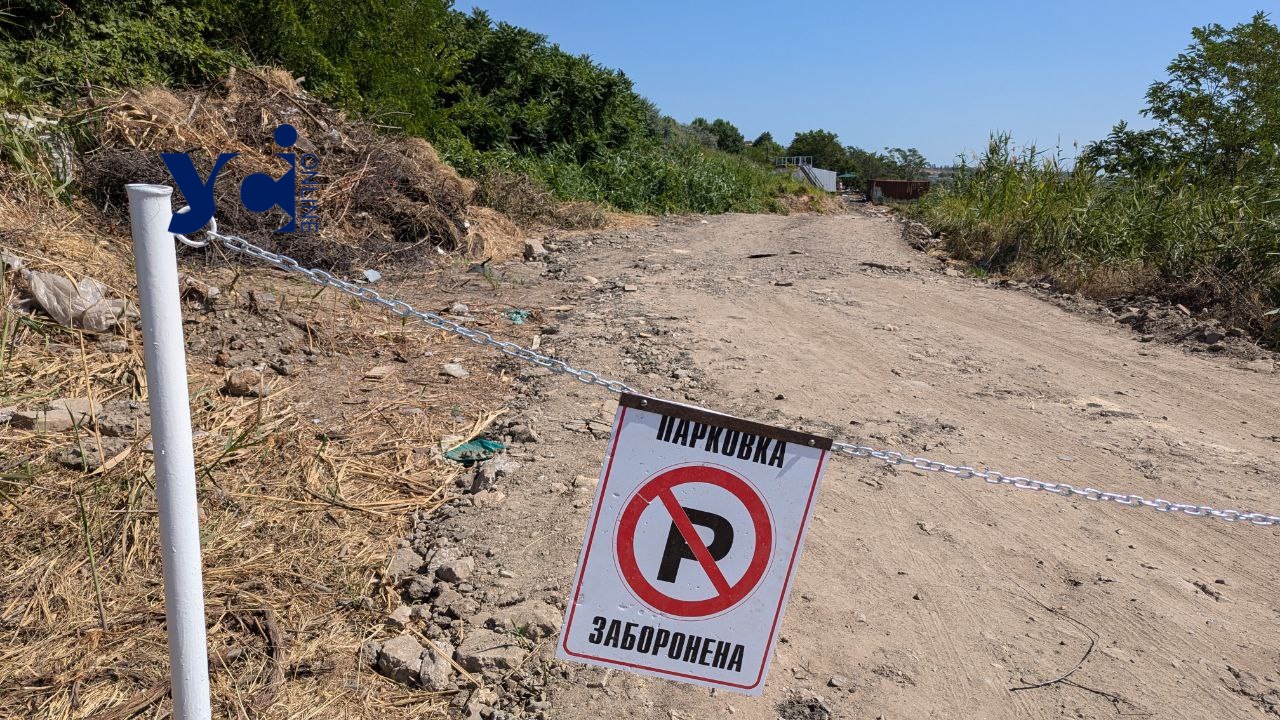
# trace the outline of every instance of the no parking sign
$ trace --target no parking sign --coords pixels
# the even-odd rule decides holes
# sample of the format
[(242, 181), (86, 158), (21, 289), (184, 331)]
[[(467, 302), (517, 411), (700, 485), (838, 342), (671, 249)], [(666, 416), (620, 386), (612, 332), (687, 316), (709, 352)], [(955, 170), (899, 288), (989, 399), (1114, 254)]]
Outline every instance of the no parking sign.
[(757, 695), (761, 692), (831, 440), (747, 421), (698, 408), (634, 395), (621, 396), (610, 447), (589, 523), (557, 653), (557, 657)]

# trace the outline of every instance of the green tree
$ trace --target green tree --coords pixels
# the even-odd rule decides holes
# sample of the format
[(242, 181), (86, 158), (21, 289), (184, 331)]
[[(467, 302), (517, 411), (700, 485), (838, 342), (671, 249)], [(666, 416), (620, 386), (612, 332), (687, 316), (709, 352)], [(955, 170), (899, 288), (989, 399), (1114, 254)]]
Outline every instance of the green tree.
[(569, 152), (583, 163), (603, 150), (619, 147), (655, 132), (652, 106), (634, 92), (631, 82), (623, 73), (600, 66), (584, 55), (568, 55), (542, 35), (505, 23), (493, 24), (487, 14), (478, 10), (467, 16), (454, 45), (466, 49), (452, 82), (439, 95), (453, 126), (479, 151), (504, 148), (526, 153)]
[(1106, 140), (1088, 147), (1084, 156), (1111, 170), (1130, 171), (1148, 168), (1161, 156), (1165, 165), (1184, 164), (1203, 173), (1233, 179), (1244, 173), (1254, 173), (1275, 166), (1280, 145), (1280, 29), (1261, 11), (1249, 21), (1228, 29), (1216, 23), (1191, 30), (1194, 42), (1168, 65), (1169, 78), (1152, 84), (1146, 93), (1147, 106), (1142, 112), (1161, 123), (1155, 131), (1133, 132), (1121, 123)]
[(727, 120), (717, 118), (711, 125), (711, 130), (716, 136), (719, 149), (734, 154), (741, 154), (745, 148), (745, 138), (737, 127)]
[(85, 0), (68, 4), (54, 0), (17, 0), (0, 9), (0, 98), (15, 106), (34, 101), (60, 102), (93, 88), (153, 84), (163, 85), (205, 83), (225, 73), (230, 65), (247, 61), (244, 55), (231, 49), (217, 49), (204, 43), (204, 34), (212, 31), (204, 14), (187, 4), (173, 4), (155, 0)]
[(770, 132), (764, 131), (744, 151), (744, 156), (763, 164), (770, 164), (772, 159), (784, 155), (786, 151), (773, 137)]
[(886, 148), (884, 154), (888, 159), (894, 173), (893, 177), (910, 180), (918, 179), (923, 177), (923, 171), (928, 166), (928, 162), (916, 148), (896, 148)]
[(847, 160), (844, 148), (840, 143), (836, 133), (818, 129), (795, 134), (794, 138), (786, 150), (787, 156), (811, 156), (815, 167), (834, 170), (843, 170), (847, 165)]
[(694, 129), (707, 133), (715, 139), (715, 147), (728, 153), (740, 154), (745, 147), (745, 139), (737, 127), (730, 122), (720, 118), (710, 122), (699, 116), (693, 120), (690, 124)]

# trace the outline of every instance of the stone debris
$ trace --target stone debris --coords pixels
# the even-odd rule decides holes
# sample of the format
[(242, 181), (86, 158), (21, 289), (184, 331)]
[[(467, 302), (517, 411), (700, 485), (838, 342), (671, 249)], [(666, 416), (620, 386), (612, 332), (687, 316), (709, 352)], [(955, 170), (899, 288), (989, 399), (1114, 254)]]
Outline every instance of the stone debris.
[(435, 576), (437, 572), (441, 567), (462, 557), (465, 553), (458, 548), (449, 546), (435, 548), (429, 555), (425, 568), (425, 572), (430, 575)]
[(254, 290), (249, 292), (250, 307), (258, 312), (273, 312), (280, 310), (280, 303), (276, 296), (272, 293), (259, 290)]
[(135, 438), (144, 436), (150, 433), (149, 408), (143, 402), (132, 400), (114, 400), (107, 403), (101, 412), (97, 413), (97, 429), (103, 436), (121, 438)]
[(14, 412), (10, 422), (13, 426), (38, 432), (62, 432), (77, 426), (84, 428), (89, 426), (92, 417), (102, 410), (102, 406), (97, 401), (92, 402), (87, 398), (59, 398), (36, 410)]
[(432, 578), (427, 575), (419, 574), (413, 576), (406, 585), (405, 594), (409, 600), (417, 602), (424, 602), (430, 598), (435, 589), (435, 584)]
[(1228, 335), (1218, 328), (1210, 327), (1204, 329), (1200, 332), (1199, 339), (1206, 344), (1213, 345), (1222, 341)]
[(421, 659), (421, 666), (419, 676), (420, 683), (425, 690), (432, 692), (438, 692), (450, 689), (455, 671), (450, 660), (455, 655), (456, 650), (452, 644), (446, 641), (437, 639), (431, 641), (434, 648), (429, 647), (424, 650)]
[(221, 289), (206, 283), (192, 276), (184, 274), (179, 277), (180, 294), (183, 299), (189, 299), (204, 303), (213, 303), (222, 295)]
[(471, 615), (478, 611), (478, 603), (465, 597), (453, 587), (445, 585), (441, 586), (432, 602), (433, 607), (441, 614), (449, 618), (460, 619)]
[(507, 608), (497, 617), (501, 628), (532, 640), (553, 636), (560, 631), (563, 613), (558, 609), (545, 602), (534, 600), (527, 600)]
[(465, 556), (445, 563), (439, 566), (436, 571), (436, 577), (447, 582), (459, 583), (465, 581), (475, 572), (476, 564), (473, 557)]
[(423, 564), (423, 558), (412, 549), (406, 547), (397, 549), (390, 554), (387, 570), (387, 577), (391, 583), (395, 584), (408, 577), (416, 574)]
[(528, 424), (521, 422), (515, 422), (508, 426), (506, 430), (507, 434), (513, 442), (522, 443), (534, 443), (538, 442), (538, 437)]
[(477, 493), (487, 490), (492, 490), (496, 488), (500, 480), (512, 476), (519, 467), (519, 463), (504, 455), (499, 454), (476, 465), (470, 490), (471, 493)]
[(523, 252), (523, 256), (526, 261), (536, 261), (544, 259), (548, 254), (548, 252), (543, 244), (539, 240), (533, 239), (528, 239), (524, 241)]
[(383, 644), (377, 656), (376, 667), (379, 673), (399, 683), (407, 685), (419, 679), (424, 648), (413, 636), (405, 634), (392, 639)]
[(389, 377), (394, 371), (394, 367), (387, 365), (380, 365), (369, 369), (364, 374), (363, 379), (379, 381)]
[(361, 666), (376, 668), (379, 654), (381, 649), (381, 644), (373, 640), (366, 640), (361, 646), (358, 655), (358, 660)]
[(55, 462), (69, 468), (86, 472), (93, 472), (99, 469), (105, 461), (109, 461), (124, 452), (129, 446), (129, 442), (119, 438), (101, 437), (101, 447), (93, 437), (85, 437), (75, 444), (60, 449), (54, 452), (52, 456)]
[(225, 394), (236, 397), (266, 397), (270, 391), (265, 385), (262, 374), (257, 370), (251, 367), (242, 367), (231, 371), (226, 377), (223, 388)]
[(412, 608), (407, 605), (400, 605), (388, 615), (387, 622), (394, 627), (405, 628), (411, 624), (412, 618)]
[(943, 240), (937, 236), (924, 224), (916, 221), (904, 223), (902, 230), (903, 238), (916, 250), (926, 251), (940, 244)]
[(488, 490), (476, 493), (472, 498), (473, 505), (482, 508), (499, 506), (506, 500), (506, 494), (500, 491), (494, 490)]
[(525, 655), (525, 651), (520, 645), (515, 637), (497, 633), (487, 629), (477, 628), (467, 632), (461, 646), (456, 649), (455, 658), (460, 665), (469, 672), (506, 671), (516, 668)]

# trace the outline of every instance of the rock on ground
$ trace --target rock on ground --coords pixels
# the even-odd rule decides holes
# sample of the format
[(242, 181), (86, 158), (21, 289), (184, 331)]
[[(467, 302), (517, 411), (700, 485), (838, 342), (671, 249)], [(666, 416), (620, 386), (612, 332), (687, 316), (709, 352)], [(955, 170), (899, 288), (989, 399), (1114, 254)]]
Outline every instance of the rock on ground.
[(518, 469), (519, 463), (504, 455), (499, 454), (488, 460), (479, 463), (476, 467), (471, 486), (470, 492), (475, 493), (496, 488), (501, 479), (511, 476)]
[(545, 602), (534, 600), (528, 600), (507, 608), (497, 614), (506, 629), (533, 640), (555, 635), (560, 629), (563, 612)]
[(419, 679), (423, 646), (411, 635), (401, 635), (383, 644), (379, 652), (377, 662), (377, 670), (386, 677), (403, 684), (409, 684)]
[(36, 410), (14, 412), (10, 421), (13, 426), (38, 432), (62, 432), (76, 426), (87, 427), (90, 423), (91, 417), (101, 410), (101, 404), (85, 398), (60, 398), (49, 403), (43, 408)]
[(248, 367), (234, 369), (227, 375), (224, 383), (223, 390), (227, 395), (238, 397), (266, 397), (269, 393), (261, 373), (255, 369)]
[(413, 575), (407, 584), (405, 591), (406, 596), (412, 601), (421, 602), (428, 600), (435, 589), (435, 585), (431, 577), (423, 574)]
[(456, 583), (464, 581), (471, 577), (475, 570), (476, 565), (473, 557), (465, 556), (442, 564), (436, 571), (436, 576), (443, 581)]
[(459, 363), (447, 363), (442, 366), (440, 374), (455, 378), (465, 378), (470, 375), (469, 371)]
[(517, 639), (509, 635), (496, 633), (490, 630), (477, 628), (467, 632), (461, 645), (455, 653), (455, 658), (461, 666), (470, 672), (481, 672), (493, 670), (511, 670), (518, 666), (525, 654)]
[(399, 548), (392, 552), (388, 562), (387, 573), (388, 579), (394, 584), (407, 577), (416, 574), (423, 564), (423, 558), (410, 548)]
[(443, 640), (433, 640), (434, 649), (429, 647), (425, 649), (421, 657), (420, 682), (425, 690), (435, 692), (443, 691), (449, 689), (454, 673), (454, 669), (450, 660), (456, 651), (453, 645)]
[(129, 442), (120, 438), (102, 437), (100, 446), (96, 439), (90, 436), (82, 438), (78, 443), (64, 447), (54, 452), (53, 459), (60, 464), (68, 468), (90, 472), (98, 470), (104, 461), (108, 461), (125, 451), (129, 447)]

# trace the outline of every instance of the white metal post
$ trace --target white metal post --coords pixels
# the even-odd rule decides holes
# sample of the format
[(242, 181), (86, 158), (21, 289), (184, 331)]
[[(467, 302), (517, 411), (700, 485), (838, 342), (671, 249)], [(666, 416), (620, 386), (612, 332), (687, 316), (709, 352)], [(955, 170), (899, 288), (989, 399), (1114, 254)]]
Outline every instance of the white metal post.
[(175, 720), (208, 720), (211, 716), (203, 587), (194, 458), (175, 242), (168, 228), (172, 214), (170, 186), (129, 183), (127, 188), (140, 301), (145, 365), (151, 416), (171, 674), (171, 686)]

